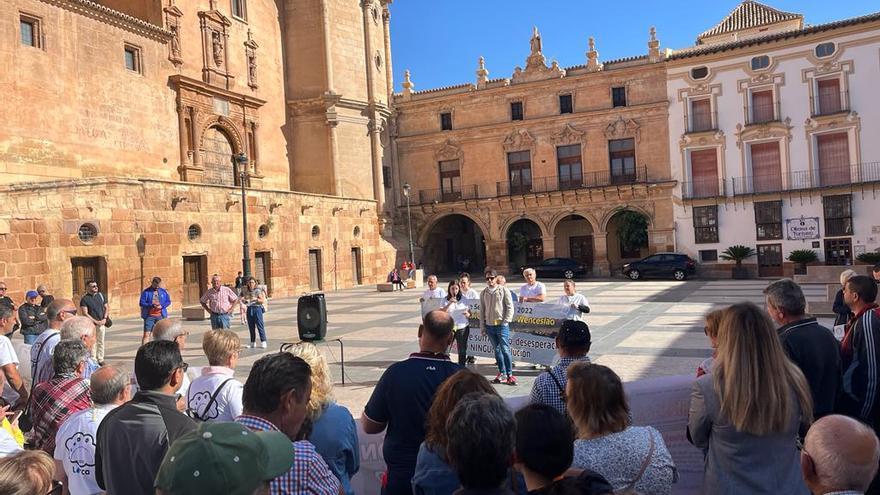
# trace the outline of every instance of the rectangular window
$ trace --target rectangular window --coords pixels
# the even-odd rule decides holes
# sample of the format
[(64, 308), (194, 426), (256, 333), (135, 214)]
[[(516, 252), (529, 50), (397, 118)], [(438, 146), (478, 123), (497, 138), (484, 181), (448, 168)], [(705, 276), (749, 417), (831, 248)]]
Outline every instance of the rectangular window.
[(392, 168), (383, 166), (382, 170), (383, 180), (383, 185), (388, 188), (390, 188), (392, 184), (392, 176), (391, 169)]
[(769, 240), (783, 239), (782, 220), (782, 200), (775, 201), (759, 202), (754, 203), (756, 228), (756, 236), (758, 241)]
[(631, 183), (636, 181), (635, 150), (634, 139), (628, 138), (629, 139), (608, 140), (611, 183), (616, 184)]
[(440, 161), (439, 166), (441, 189), (441, 193), (443, 201), (453, 201), (461, 199), (460, 168), (460, 163), (458, 159), (452, 160)]
[(693, 218), (695, 234), (695, 243), (718, 243), (718, 226), (717, 205), (693, 207)]
[(532, 180), (530, 158), (530, 151), (522, 151), (518, 152), (509, 152), (507, 155), (509, 171), (509, 178), (510, 194), (520, 194), (527, 193), (531, 191)]
[(232, 16), (243, 20), (247, 20), (247, 9), (246, 0), (231, 0), (231, 10)]
[(511, 120), (514, 121), (519, 121), (523, 120), (523, 102), (510, 102)]
[(40, 19), (29, 15), (21, 14), (20, 17), (20, 38), (22, 45), (38, 48), (42, 48), (42, 41), (41, 24)]
[(847, 131), (834, 133), (816, 135), (816, 141), (820, 186), (830, 186), (846, 184), (850, 183), (850, 172), (849, 141)]
[(780, 155), (780, 149), (779, 142), (755, 144), (749, 145), (751, 162), (751, 177), (752, 191), (758, 193), (780, 191), (782, 186)]
[(853, 234), (851, 195), (839, 195), (837, 196), (823, 196), (823, 203), (825, 236), (847, 236)]
[(571, 94), (559, 95), (559, 102), (560, 114), (568, 114), (573, 113), (573, 102)]
[(441, 130), (445, 131), (452, 130), (452, 114), (449, 112), (445, 112), (440, 114)]
[(557, 147), (557, 161), (559, 188), (563, 190), (581, 188), (583, 183), (582, 168), (581, 147), (578, 143), (574, 145), (562, 146)]
[(626, 87), (612, 87), (612, 107), (623, 107), (627, 106), (626, 93)]
[(757, 124), (769, 122), (776, 120), (773, 98), (773, 90), (754, 91), (751, 94), (751, 124)]
[(691, 176), (691, 183), (685, 187), (685, 193), (687, 197), (696, 198), (703, 198), (719, 196), (720, 191), (718, 175), (717, 156), (717, 149), (712, 149), (692, 151), (690, 154)]
[(124, 44), (124, 58), (125, 66), (128, 70), (143, 74), (142, 68), (141, 55), (140, 49), (134, 45)]
[(713, 129), (713, 121), (711, 109), (711, 100), (708, 98), (690, 100), (691, 108), (690, 120), (688, 128), (688, 132), (701, 132), (711, 130)]
[(840, 81), (837, 77), (832, 79), (826, 79), (817, 81), (817, 90), (818, 102), (816, 110), (818, 115), (827, 115), (837, 113), (843, 110), (841, 99)]
[(718, 259), (718, 254), (717, 250), (699, 250), (700, 262), (716, 262)]

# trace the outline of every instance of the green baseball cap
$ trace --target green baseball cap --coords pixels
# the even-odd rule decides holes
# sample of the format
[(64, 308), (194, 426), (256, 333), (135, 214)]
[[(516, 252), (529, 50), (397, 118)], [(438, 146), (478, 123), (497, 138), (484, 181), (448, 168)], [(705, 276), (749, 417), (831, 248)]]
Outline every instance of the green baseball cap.
[(289, 471), (294, 462), (294, 447), (290, 439), (283, 433), (274, 431), (255, 432), (238, 423), (216, 422), (203, 422), (195, 431), (187, 433), (172, 444), (162, 462), (154, 485), (166, 494), (213, 495), (220, 493), (232, 495), (249, 495), (263, 483), (271, 480)]

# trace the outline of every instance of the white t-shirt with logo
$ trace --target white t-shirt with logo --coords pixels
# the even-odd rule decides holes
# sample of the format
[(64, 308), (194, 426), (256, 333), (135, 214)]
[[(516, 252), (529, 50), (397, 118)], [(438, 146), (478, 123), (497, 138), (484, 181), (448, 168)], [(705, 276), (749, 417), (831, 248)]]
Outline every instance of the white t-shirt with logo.
[(445, 299), (446, 295), (447, 295), (445, 290), (439, 287), (435, 289), (426, 289), (424, 292), (422, 297), (426, 300), (431, 299)]
[(536, 281), (534, 285), (530, 285), (527, 283), (522, 285), (519, 291), (520, 298), (529, 297), (535, 297), (546, 294), (546, 290), (545, 285), (541, 282)]
[(558, 301), (558, 304), (568, 306), (569, 309), (565, 319), (571, 320), (584, 321), (583, 313), (575, 308), (571, 308), (572, 303), (577, 306), (584, 305), (589, 307), (589, 303), (586, 297), (579, 293), (575, 293), (573, 296), (561, 295)]
[[(10, 364), (14, 364), (18, 367), (19, 361), (12, 343), (6, 336), (0, 335), (0, 367)], [(19, 395), (12, 387), (7, 380), (4, 380), (4, 385), (2, 395), (3, 399), (7, 401), (7, 403), (12, 404), (19, 399)]]
[(242, 414), (243, 405), (242, 404), (243, 384), (237, 380), (233, 379), (226, 383), (218, 393), (215, 401), (208, 410), (210, 399), (219, 386), (234, 376), (234, 370), (224, 367), (211, 366), (202, 368), (202, 375), (193, 380), (188, 389), (187, 402), (188, 408), (196, 412), (203, 421), (234, 421), (236, 417)]
[(56, 442), (54, 458), (61, 462), (68, 479), (68, 487), (72, 495), (104, 493), (95, 480), (95, 465), (96, 433), (100, 424), (108, 413), (118, 405), (115, 404), (96, 406), (74, 413), (60, 426), (56, 436)]

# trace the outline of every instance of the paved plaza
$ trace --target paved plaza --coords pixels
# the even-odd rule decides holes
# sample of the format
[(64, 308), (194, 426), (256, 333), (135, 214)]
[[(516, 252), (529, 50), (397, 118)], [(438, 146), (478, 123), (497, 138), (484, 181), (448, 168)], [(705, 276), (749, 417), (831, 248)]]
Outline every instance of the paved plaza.
[[(715, 306), (747, 300), (763, 304), (762, 290), (768, 281), (697, 280), (682, 282), (660, 280), (637, 282), (607, 279), (578, 282), (578, 290), (588, 296), (593, 309), (587, 318), (592, 334), (593, 344), (590, 355), (594, 362), (610, 366), (626, 381), (649, 377), (692, 373), (701, 360), (710, 355), (708, 340), (703, 333), (702, 315)], [(419, 322), (419, 289), (387, 293), (376, 292), (372, 285), (327, 293), (328, 321), (328, 339), (341, 338), (344, 343), (345, 363), (345, 386), (341, 386), (340, 348), (337, 342), (319, 343), (330, 364), (337, 386), (335, 393), (339, 402), (359, 414), (382, 372), (391, 364), (418, 350), (416, 333)], [(237, 370), (238, 377), (244, 380), (252, 363), (264, 353), (277, 350), (282, 343), (296, 341), (296, 298), (272, 299), (266, 317), (270, 349), (243, 349)], [(131, 365), (141, 337), (141, 319), (117, 320), (107, 335), (108, 352), (107, 361)], [(202, 334), (209, 329), (208, 321), (191, 321), (184, 324), (190, 334), (183, 357), (195, 371), (207, 363), (200, 346)], [(534, 379), (540, 372), (524, 362), (514, 369), (521, 382), (518, 386), (496, 385), (500, 393), (507, 396), (527, 394)], [(495, 376), (494, 359), (479, 358), (474, 369), (488, 377)], [(822, 300), (824, 295), (824, 285), (806, 285), (807, 300)], [(554, 301), (562, 292), (561, 281), (547, 281), (548, 301)], [(247, 328), (239, 324), (236, 315), (233, 327), (245, 343), (249, 340)], [(516, 288), (521, 282), (512, 280), (507, 287)]]

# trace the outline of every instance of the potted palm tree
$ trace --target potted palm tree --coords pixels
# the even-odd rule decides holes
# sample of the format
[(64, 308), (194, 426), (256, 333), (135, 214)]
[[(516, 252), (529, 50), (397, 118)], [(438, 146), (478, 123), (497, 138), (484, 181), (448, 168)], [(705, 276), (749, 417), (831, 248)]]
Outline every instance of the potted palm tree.
[(818, 256), (816, 252), (811, 249), (797, 249), (799, 250), (794, 250), (788, 255), (787, 259), (792, 262), (797, 263), (795, 274), (807, 274), (806, 264), (818, 261)]
[(736, 264), (732, 271), (732, 278), (737, 279), (744, 279), (748, 278), (748, 270), (742, 266), (742, 261), (756, 254), (755, 250), (750, 247), (742, 245), (735, 245), (727, 248), (724, 252), (719, 255), (722, 260), (729, 261), (735, 261)]

